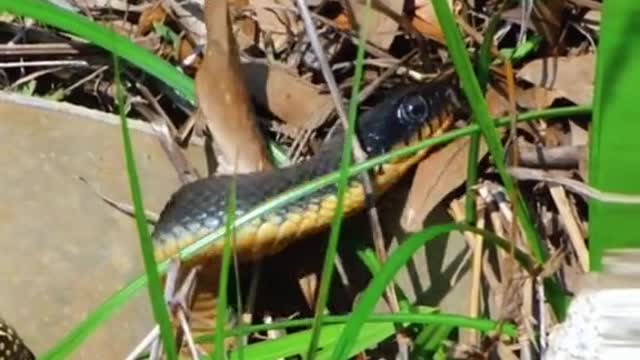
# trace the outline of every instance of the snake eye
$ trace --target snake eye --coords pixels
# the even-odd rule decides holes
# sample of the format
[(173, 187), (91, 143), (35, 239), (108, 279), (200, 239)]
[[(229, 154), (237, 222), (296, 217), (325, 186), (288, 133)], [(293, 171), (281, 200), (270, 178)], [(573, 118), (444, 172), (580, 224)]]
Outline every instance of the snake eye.
[(404, 123), (413, 123), (417, 121), (421, 121), (425, 117), (427, 116), (429, 109), (427, 102), (423, 97), (418, 95), (414, 95), (406, 98), (402, 101), (397, 110), (397, 115), (399, 120)]

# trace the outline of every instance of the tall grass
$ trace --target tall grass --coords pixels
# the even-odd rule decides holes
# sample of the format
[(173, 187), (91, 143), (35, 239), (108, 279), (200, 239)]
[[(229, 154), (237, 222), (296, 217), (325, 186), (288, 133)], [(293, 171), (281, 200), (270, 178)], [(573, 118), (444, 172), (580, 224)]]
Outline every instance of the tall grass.
[[(523, 198), (520, 194), (506, 168), (506, 162), (505, 151), (498, 136), (494, 123), (489, 114), (482, 90), (473, 70), (472, 64), (457, 26), (446, 0), (433, 0), (433, 6), (439, 22), (444, 33), (449, 52), (476, 121), (480, 127), (483, 137), (486, 142), (495, 165), (512, 203), (515, 207), (515, 214), (524, 231), (526, 239), (532, 252), (541, 265), (545, 263), (548, 258), (543, 242), (535, 227)], [(545, 292), (557, 317), (563, 319), (566, 312), (567, 300), (555, 278), (546, 278), (545, 283)]]
[(360, 87), (363, 76), (366, 35), (368, 31), (369, 14), (371, 10), (371, 0), (367, 0), (364, 12), (364, 18), (360, 27), (355, 68), (355, 73), (353, 79), (351, 96), (348, 111), (348, 125), (345, 131), (345, 139), (342, 151), (337, 187), (338, 191), (336, 209), (332, 220), (330, 233), (322, 271), (322, 277), (315, 308), (315, 318), (312, 335), (307, 354), (307, 359), (314, 359), (318, 340), (322, 329), (322, 322), (331, 284), (333, 277), (333, 271), (337, 254), (338, 242), (342, 223), (344, 219), (344, 197), (348, 187), (349, 175), (349, 170), (352, 160), (353, 139), (355, 132), (355, 126), (358, 108)]
[(154, 318), (159, 325), (162, 342), (169, 360), (177, 359), (177, 355), (172, 326), (164, 299), (160, 277), (157, 270), (157, 265), (145, 215), (145, 209), (143, 204), (142, 195), (136, 168), (134, 153), (125, 112), (126, 99), (119, 72), (119, 59), (114, 55), (114, 72), (116, 88), (116, 101), (119, 111), (125, 158), (135, 216), (139, 239), (142, 251), (144, 266), (148, 281), (149, 296), (152, 306)]
[(235, 233), (233, 225), (235, 221), (236, 211), (236, 202), (237, 194), (235, 177), (231, 179), (229, 192), (228, 190), (225, 228), (225, 239), (223, 247), (223, 251), (222, 262), (219, 276), (220, 278), (218, 288), (218, 298), (216, 304), (216, 316), (214, 346), (214, 360), (221, 360), (225, 358), (225, 350), (224, 346), (225, 332), (225, 327), (227, 319), (227, 287), (229, 279), (230, 268), (232, 256), (232, 244), (234, 243)]

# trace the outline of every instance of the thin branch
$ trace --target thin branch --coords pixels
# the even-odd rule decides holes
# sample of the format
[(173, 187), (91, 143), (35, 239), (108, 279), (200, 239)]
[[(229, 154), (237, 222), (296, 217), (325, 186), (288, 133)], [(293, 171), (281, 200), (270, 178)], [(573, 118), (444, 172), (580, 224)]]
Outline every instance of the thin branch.
[(512, 176), (520, 180), (534, 180), (557, 184), (564, 186), (569, 190), (585, 197), (597, 200), (602, 202), (624, 204), (640, 204), (640, 195), (634, 195), (601, 191), (581, 182), (569, 178), (552, 175), (544, 171), (519, 167), (509, 167), (507, 170)]

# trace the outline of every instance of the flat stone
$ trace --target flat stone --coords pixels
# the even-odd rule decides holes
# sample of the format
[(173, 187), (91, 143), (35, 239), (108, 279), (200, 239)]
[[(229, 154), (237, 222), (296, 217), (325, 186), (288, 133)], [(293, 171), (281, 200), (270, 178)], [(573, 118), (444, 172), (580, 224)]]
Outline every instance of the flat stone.
[[(102, 194), (120, 202), (131, 204), (130, 192), (124, 157), (119, 119), (114, 116), (68, 104), (0, 92), (0, 140), (3, 150), (0, 154), (0, 166), (4, 174), (0, 177), (0, 239), (3, 255), (0, 265), (0, 315), (17, 328), (27, 344), (39, 355), (48, 350), (114, 292), (144, 272), (135, 220), (105, 203), (81, 177), (97, 187)], [(122, 359), (153, 327), (146, 290), (140, 291), (136, 298), (87, 340), (73, 355), (72, 359)], [(132, 138), (145, 208), (158, 213), (170, 195), (180, 184), (176, 173), (150, 128), (140, 121), (130, 120)], [(191, 146), (186, 154), (199, 170), (205, 169), (205, 158), (201, 148)]]

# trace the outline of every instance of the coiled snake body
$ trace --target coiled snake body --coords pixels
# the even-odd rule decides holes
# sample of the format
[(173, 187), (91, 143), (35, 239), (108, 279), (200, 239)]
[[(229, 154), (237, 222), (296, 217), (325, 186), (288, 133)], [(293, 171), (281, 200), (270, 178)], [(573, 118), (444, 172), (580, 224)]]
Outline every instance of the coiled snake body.
[[(344, 137), (344, 130), (337, 130), (314, 157), (291, 167), (264, 172), (205, 178), (185, 185), (172, 195), (162, 212), (152, 235), (157, 260), (161, 261), (176, 255), (181, 250), (200, 238), (224, 227), (226, 219), (226, 202), (230, 181), (236, 181), (237, 196), (236, 205), (236, 215), (240, 216), (267, 200), (309, 180), (325, 175), (338, 169)], [(457, 102), (456, 93), (447, 81), (440, 81), (405, 87), (391, 92), (390, 96), (361, 116), (357, 122), (356, 133), (369, 157), (375, 156), (437, 134), (447, 129), (451, 123), (452, 104)], [(240, 227), (237, 231), (234, 250), (240, 260), (252, 260), (276, 253), (295, 241), (329, 226), (336, 207), (336, 186), (330, 185)], [(425, 156), (426, 150), (414, 155), (388, 163), (376, 172), (374, 179), (378, 194), (382, 193), (397, 181), (404, 173)], [(346, 216), (365, 208), (365, 194), (360, 179), (351, 178), (344, 200), (344, 209)], [(223, 243), (222, 236), (195, 257), (193, 261), (219, 258)]]
[[(258, 173), (211, 177), (186, 184), (173, 194), (161, 213), (152, 236), (157, 261), (162, 261), (175, 256), (183, 249), (203, 237), (224, 228), (226, 219), (226, 203), (231, 181), (236, 181), (236, 215), (241, 216), (265, 201), (294, 187), (337, 170), (340, 163), (345, 133), (340, 127), (312, 158), (291, 167)], [(355, 132), (369, 157), (376, 156), (438, 134), (446, 130), (452, 123), (454, 110), (460, 99), (449, 81), (441, 81), (403, 87), (390, 92), (387, 98), (361, 115), (357, 121)], [(233, 244), (236, 258), (241, 262), (254, 260), (277, 253), (292, 243), (329, 227), (335, 212), (337, 187), (329, 185), (238, 227)], [(215, 265), (204, 272), (205, 279), (198, 281), (190, 307), (191, 321), (190, 330), (194, 338), (211, 332), (216, 314), (218, 268), (224, 243), (222, 234), (186, 262), (185, 271), (195, 264)], [(372, 178), (375, 188), (374, 198), (387, 190), (428, 153), (427, 149), (413, 155), (388, 162), (376, 170)], [(344, 199), (344, 214), (350, 216), (366, 207), (365, 192), (359, 177), (351, 177)]]
[[(343, 130), (338, 129), (313, 158), (291, 167), (258, 173), (211, 177), (186, 184), (173, 194), (161, 213), (152, 235), (156, 259), (162, 261), (175, 256), (184, 248), (201, 238), (224, 227), (226, 219), (226, 204), (230, 181), (236, 181), (237, 196), (236, 203), (237, 215), (242, 215), (267, 200), (305, 182), (337, 170), (341, 159), (341, 150), (345, 138)], [(382, 154), (443, 132), (451, 125), (454, 106), (458, 101), (457, 93), (447, 80), (405, 87), (394, 91), (383, 101), (363, 114), (357, 121), (356, 133), (364, 149), (370, 157)], [(330, 225), (336, 206), (336, 185), (329, 185), (278, 209), (270, 212), (239, 228), (236, 234), (235, 251), (240, 261), (253, 260), (273, 254), (312, 233), (323, 230)], [(422, 150), (414, 155), (392, 161), (377, 169), (373, 178), (378, 195), (388, 189), (427, 154), (427, 150)], [(35, 358), (13, 328), (0, 319), (0, 360), (29, 360)], [(365, 207), (365, 192), (359, 179), (351, 178), (344, 200), (345, 215), (351, 215)], [(192, 315), (199, 312), (209, 319), (200, 327), (204, 330), (211, 330), (211, 317), (215, 317), (215, 293), (208, 293), (195, 300), (192, 306)], [(221, 255), (223, 242), (221, 236), (189, 261), (194, 262), (217, 261)]]

